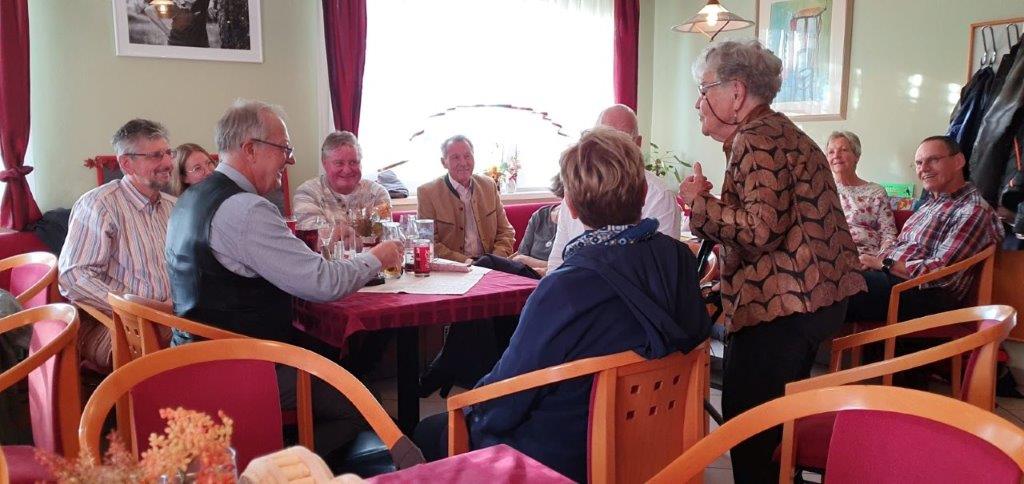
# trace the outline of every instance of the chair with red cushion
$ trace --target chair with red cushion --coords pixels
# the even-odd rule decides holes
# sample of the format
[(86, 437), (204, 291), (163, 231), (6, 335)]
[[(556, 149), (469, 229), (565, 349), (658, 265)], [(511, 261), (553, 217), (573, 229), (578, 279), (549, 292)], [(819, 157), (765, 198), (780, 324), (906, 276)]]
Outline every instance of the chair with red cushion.
[[(786, 396), (814, 389), (862, 382), (960, 356), (967, 352), (970, 356), (960, 395), (965, 402), (986, 411), (993, 411), (995, 401), (995, 371), (999, 345), (1006, 337), (1016, 323), (1016, 312), (1012, 307), (992, 305), (953, 310), (835, 339), (831, 361), (833, 372), (788, 384), (786, 388)], [(837, 422), (835, 413), (822, 413), (784, 425), (780, 462), (780, 480), (792, 480), (794, 464), (797, 468), (818, 471), (829, 468)], [(972, 323), (973, 329), (968, 335), (933, 347), (888, 360), (839, 371), (843, 353), (867, 344), (893, 340), (906, 335), (960, 325)]]
[(7, 282), (6, 286), (9, 291), (25, 309), (36, 307), (58, 300), (57, 285), (57, 258), (54, 254), (46, 252), (30, 252), (13, 256), (0, 260), (0, 272), (6, 276)]
[(3, 446), (2, 451), (6, 458), (11, 482), (33, 482), (50, 479), (50, 475), (34, 458), (36, 448), (68, 456), (77, 456), (78, 448), (75, 432), (81, 412), (77, 346), (78, 317), (76, 310), (68, 304), (50, 304), (22, 311), (10, 316), (0, 319), (0, 333), (33, 324), (33, 332), (29, 347), (29, 356), (15, 366), (0, 374), (0, 392), (27, 377), (29, 390), (29, 409), (31, 418), (34, 446)]
[(733, 418), (685, 452), (648, 482), (671, 483), (687, 482), (699, 477), (710, 463), (734, 446), (752, 436), (781, 424), (823, 413), (839, 411), (826, 470), (828, 483), (897, 482), (982, 482), (1019, 483), (1024, 469), (1024, 430), (992, 413), (952, 398), (909, 389), (871, 385), (851, 385), (816, 389), (785, 396), (758, 406)]
[(335, 363), (308, 350), (278, 342), (253, 339), (221, 339), (188, 344), (143, 355), (118, 368), (99, 385), (86, 405), (79, 429), (79, 444), (95, 453), (99, 450), (101, 427), (115, 402), (125, 395), (130, 395), (131, 404), (128, 411), (133, 427), (133, 448), (137, 453), (144, 450), (140, 444), (151, 432), (159, 432), (164, 426), (158, 415), (159, 408), (180, 407), (202, 411), (214, 417), (219, 409), (235, 421), (232, 445), (236, 448), (238, 469), (243, 469), (252, 458), (283, 448), (281, 413), (274, 363), (292, 367), (298, 372), (297, 393), (299, 443), (312, 448), (313, 430), (311, 376), (318, 378), (337, 389), (352, 402), (387, 448), (396, 466), (402, 468), (422, 462), (422, 456), (409, 439), (404, 436), (370, 392), (354, 377)]

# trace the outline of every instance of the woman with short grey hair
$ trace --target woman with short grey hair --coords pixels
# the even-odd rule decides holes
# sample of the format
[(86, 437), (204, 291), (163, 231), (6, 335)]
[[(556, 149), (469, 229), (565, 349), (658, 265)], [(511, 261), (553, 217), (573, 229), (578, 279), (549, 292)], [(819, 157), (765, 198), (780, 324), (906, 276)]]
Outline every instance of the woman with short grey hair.
[(886, 190), (879, 184), (866, 181), (855, 173), (862, 152), (860, 138), (850, 131), (835, 131), (828, 138), (826, 153), (830, 168), (835, 179), (842, 207), (853, 238), (859, 253), (874, 256), (895, 243), (898, 233)]
[[(818, 344), (831, 338), (844, 322), (848, 297), (866, 289), (856, 249), (839, 202), (836, 186), (821, 149), (786, 117), (768, 107), (781, 87), (781, 61), (756, 41), (715, 43), (706, 47), (693, 68), (699, 92), (695, 105), (703, 134), (722, 143), (727, 159), (720, 198), (712, 195), (699, 163), (694, 165), (694, 173), (680, 184), (680, 198), (692, 207), (690, 224), (693, 234), (721, 245), (722, 297), (728, 341), (723, 368), (723, 413), (726, 420), (783, 394), (786, 383), (809, 377)], [(760, 434), (735, 447), (731, 454), (735, 483), (775, 482), (779, 469), (772, 461), (773, 452), (781, 440), (781, 430), (775, 429)]]

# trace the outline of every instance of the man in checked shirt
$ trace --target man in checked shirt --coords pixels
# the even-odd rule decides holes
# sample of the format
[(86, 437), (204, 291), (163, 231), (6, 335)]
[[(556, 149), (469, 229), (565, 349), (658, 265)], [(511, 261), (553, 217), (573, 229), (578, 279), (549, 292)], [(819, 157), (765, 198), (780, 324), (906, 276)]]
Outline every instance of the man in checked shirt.
[[(915, 170), (924, 188), (932, 196), (907, 220), (894, 246), (877, 256), (861, 255), (860, 259), (866, 270), (864, 276), (868, 285), (868, 292), (854, 295), (850, 300), (846, 321), (880, 321), (886, 318), (891, 286), (971, 257), (991, 245), (1000, 243), (1004, 233), (998, 216), (973, 185), (965, 180), (963, 170), (966, 161), (956, 142), (947, 136), (933, 136), (923, 140), (915, 154)], [(976, 277), (975, 271), (968, 271), (946, 277), (905, 292), (901, 296), (899, 321), (962, 307)]]

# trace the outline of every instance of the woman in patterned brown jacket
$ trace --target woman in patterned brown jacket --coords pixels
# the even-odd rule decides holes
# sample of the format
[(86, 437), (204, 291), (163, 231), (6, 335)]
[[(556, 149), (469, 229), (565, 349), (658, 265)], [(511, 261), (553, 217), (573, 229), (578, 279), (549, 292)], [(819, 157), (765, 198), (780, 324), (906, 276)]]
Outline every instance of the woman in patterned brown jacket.
[[(710, 239), (722, 246), (722, 296), (729, 335), (723, 370), (723, 413), (726, 419), (783, 394), (786, 383), (808, 377), (818, 345), (833, 335), (843, 323), (849, 296), (866, 289), (852, 240), (826, 158), (820, 148), (785, 116), (768, 108), (781, 86), (781, 60), (755, 41), (709, 44), (694, 65), (694, 74), (700, 85), (696, 104), (703, 134), (722, 143), (727, 159), (721, 197), (714, 197), (698, 163), (680, 186), (680, 196), (692, 207), (691, 230), (700, 237)], [(782, 437), (779, 429), (757, 435), (731, 451), (735, 482), (775, 482), (779, 467), (772, 463), (772, 453)]]

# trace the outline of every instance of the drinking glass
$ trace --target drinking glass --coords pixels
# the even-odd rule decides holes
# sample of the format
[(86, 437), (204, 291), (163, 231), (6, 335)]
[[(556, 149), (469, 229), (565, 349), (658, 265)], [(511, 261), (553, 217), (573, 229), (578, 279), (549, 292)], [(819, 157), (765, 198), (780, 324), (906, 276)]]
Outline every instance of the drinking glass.
[(435, 256), (434, 250), (433, 248), (435, 239), (434, 236), (434, 231), (435, 227), (434, 220), (430, 219), (417, 219), (416, 223), (418, 230), (418, 239), (425, 239), (431, 242), (430, 258), (433, 260)]
[(405, 272), (412, 272), (414, 263), (413, 242), (419, 238), (415, 214), (402, 214), (399, 223), (402, 234), (405, 238), (404, 257)]
[[(388, 221), (381, 223), (382, 230), (381, 241), (397, 241), (404, 244), (405, 239), (403, 236), (398, 223)], [(385, 267), (383, 271), (386, 277), (392, 279), (396, 279), (401, 277), (403, 270), (401, 262), (397, 267)]]
[(415, 277), (428, 277), (430, 274), (431, 253), (433, 244), (428, 239), (417, 239), (413, 242), (414, 264), (413, 270)]
[(330, 259), (330, 255), (331, 241), (333, 237), (334, 227), (332, 223), (327, 218), (321, 217), (316, 217), (315, 226), (319, 237), (321, 250), (325, 258)]

